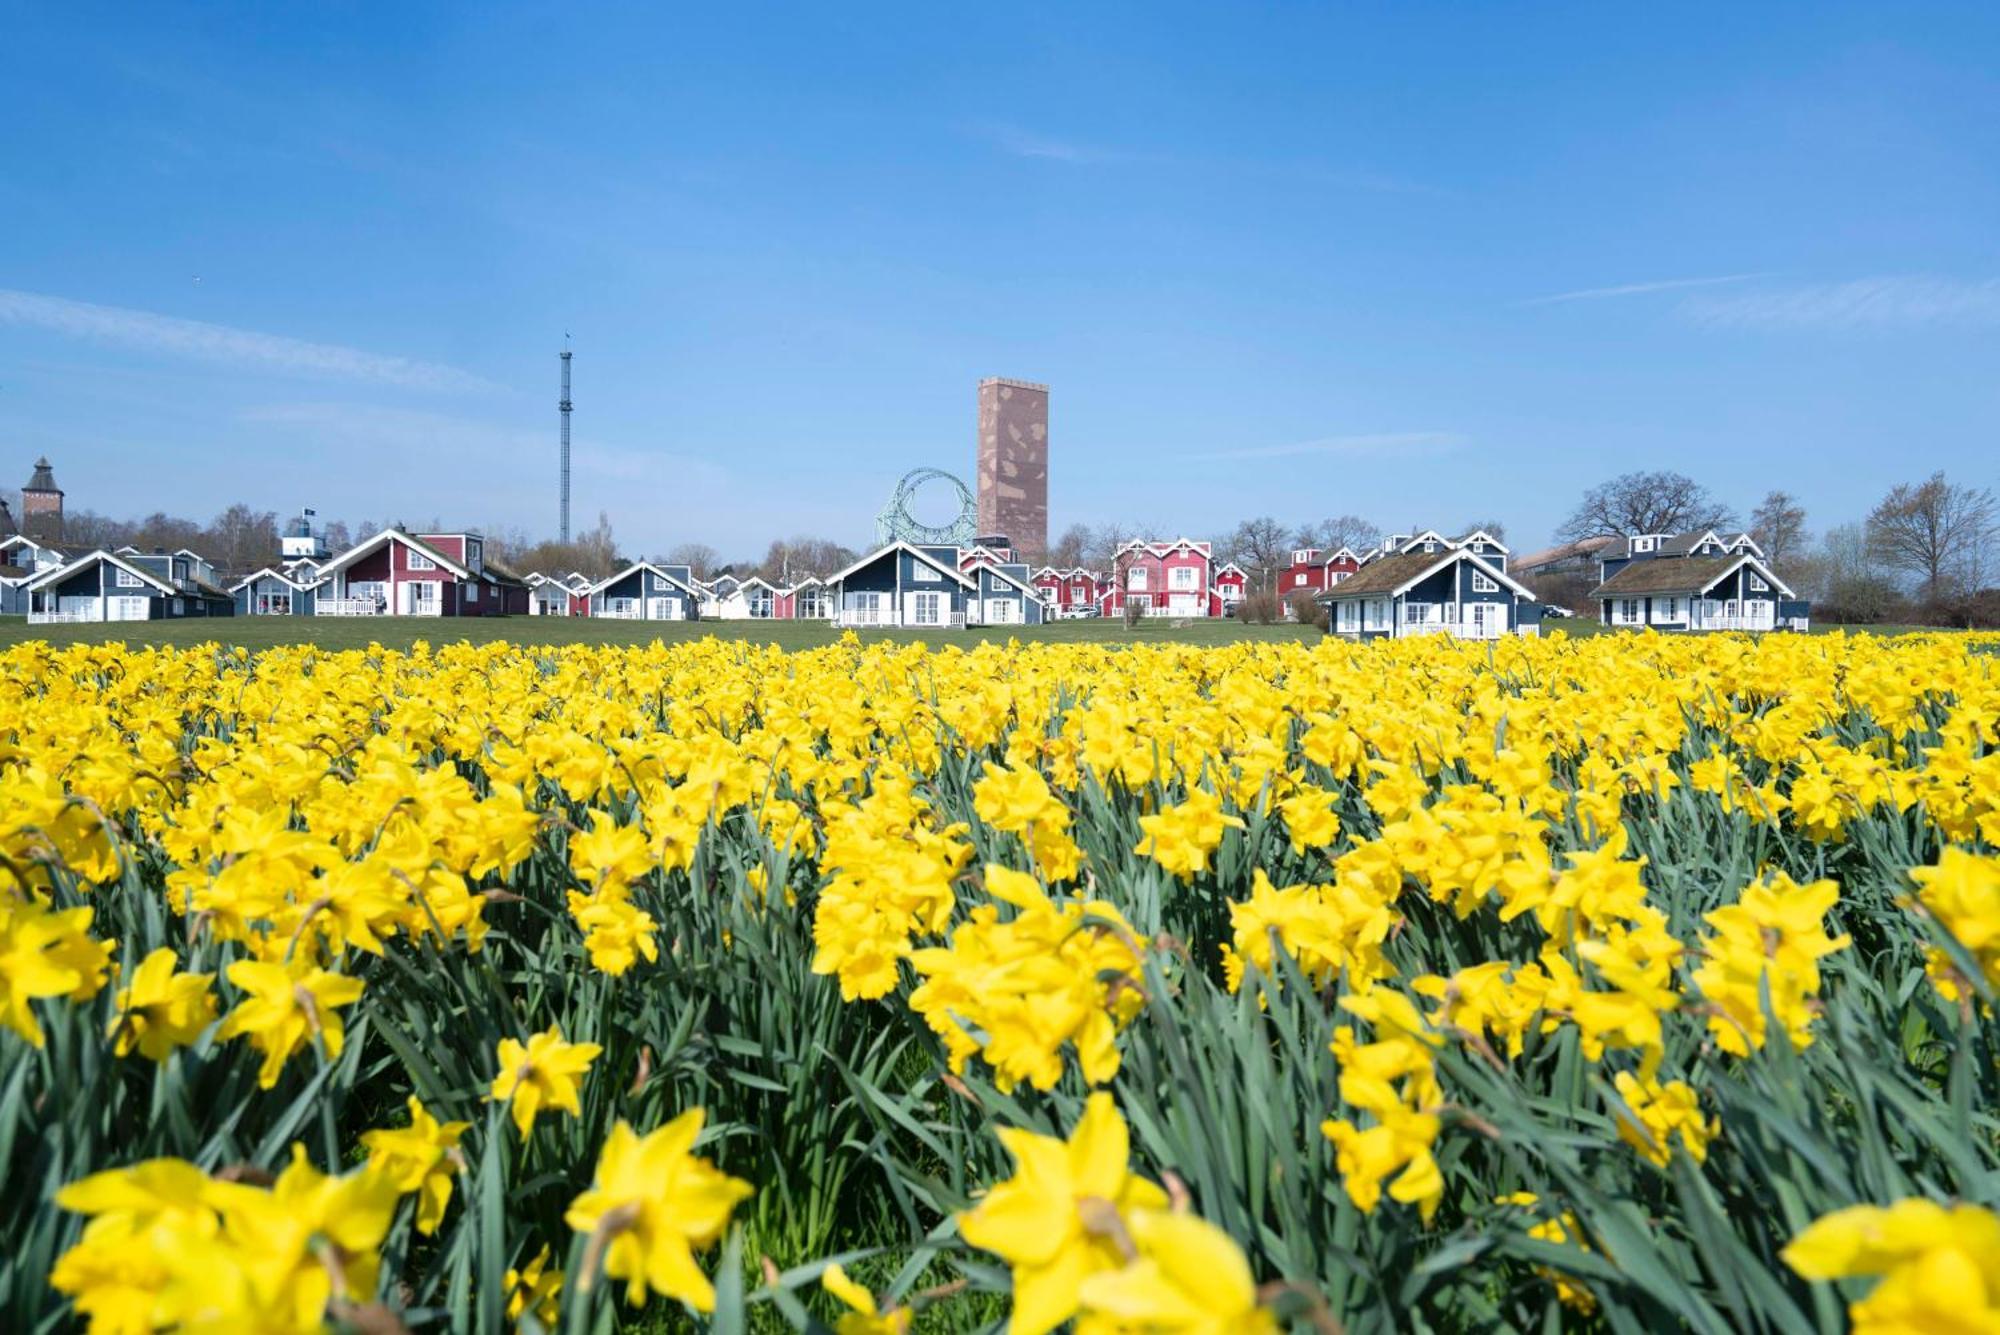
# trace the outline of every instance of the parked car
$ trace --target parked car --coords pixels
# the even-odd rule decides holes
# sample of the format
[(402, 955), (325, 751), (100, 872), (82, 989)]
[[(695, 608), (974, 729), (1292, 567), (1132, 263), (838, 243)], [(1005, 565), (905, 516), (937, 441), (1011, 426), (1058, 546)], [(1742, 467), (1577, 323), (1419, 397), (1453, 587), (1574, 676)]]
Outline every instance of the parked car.
[(1563, 618), (1574, 618), (1576, 614), (1573, 609), (1550, 603), (1544, 603), (1542, 609), (1544, 617)]

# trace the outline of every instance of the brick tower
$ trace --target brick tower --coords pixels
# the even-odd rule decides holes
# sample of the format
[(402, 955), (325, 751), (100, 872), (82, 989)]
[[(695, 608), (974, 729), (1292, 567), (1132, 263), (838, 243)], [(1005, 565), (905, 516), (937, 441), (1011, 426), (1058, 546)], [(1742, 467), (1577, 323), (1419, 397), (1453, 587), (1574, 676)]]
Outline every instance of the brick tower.
[(20, 526), (23, 534), (38, 543), (49, 546), (59, 546), (63, 539), (63, 492), (56, 484), (49, 461), (43, 457), (37, 460), (32, 476), (21, 492), (22, 508)]
[(992, 376), (979, 382), (977, 433), (977, 514), (980, 533), (1006, 535), (1017, 552), (1030, 562), (1042, 560), (1047, 548), (1048, 445), (1048, 385)]

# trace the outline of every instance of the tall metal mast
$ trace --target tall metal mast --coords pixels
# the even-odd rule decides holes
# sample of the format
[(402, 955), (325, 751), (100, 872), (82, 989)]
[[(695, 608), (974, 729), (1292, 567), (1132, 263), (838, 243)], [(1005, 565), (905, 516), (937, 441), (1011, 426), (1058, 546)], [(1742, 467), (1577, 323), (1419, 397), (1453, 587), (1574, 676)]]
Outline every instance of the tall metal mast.
[(560, 440), (560, 542), (566, 545), (570, 542), (571, 530), (570, 516), (571, 472), (570, 421), (572, 409), (571, 390), (571, 366), (572, 354), (567, 345), (567, 333), (564, 348), (560, 355), (561, 369), (561, 394), (559, 405), (561, 421)]

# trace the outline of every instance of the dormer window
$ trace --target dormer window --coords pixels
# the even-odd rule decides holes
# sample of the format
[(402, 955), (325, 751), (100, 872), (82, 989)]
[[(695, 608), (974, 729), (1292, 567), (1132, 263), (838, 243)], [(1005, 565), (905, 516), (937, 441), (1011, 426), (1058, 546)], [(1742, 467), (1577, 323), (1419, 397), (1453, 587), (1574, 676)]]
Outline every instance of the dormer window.
[(1636, 552), (1649, 552), (1655, 550), (1656, 539), (1650, 535), (1632, 538), (1631, 551)]

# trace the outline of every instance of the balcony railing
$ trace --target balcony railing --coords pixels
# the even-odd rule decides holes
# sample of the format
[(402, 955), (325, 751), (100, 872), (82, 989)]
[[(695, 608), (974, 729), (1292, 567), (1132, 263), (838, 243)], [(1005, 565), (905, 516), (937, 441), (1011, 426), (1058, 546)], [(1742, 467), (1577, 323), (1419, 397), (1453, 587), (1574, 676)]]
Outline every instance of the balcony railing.
[(27, 616), (28, 624), (63, 624), (94, 623), (101, 619), (96, 609), (87, 611), (30, 611)]
[(374, 598), (331, 598), (321, 597), (316, 601), (314, 614), (324, 616), (373, 616), (386, 614), (386, 606)]
[(934, 622), (899, 621), (891, 609), (865, 609), (843, 608), (833, 619), (833, 625), (846, 628), (894, 627), (908, 629), (964, 629), (967, 623), (963, 613), (955, 613)]

